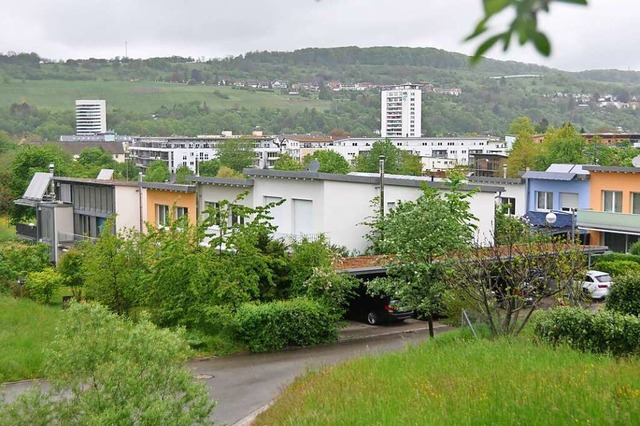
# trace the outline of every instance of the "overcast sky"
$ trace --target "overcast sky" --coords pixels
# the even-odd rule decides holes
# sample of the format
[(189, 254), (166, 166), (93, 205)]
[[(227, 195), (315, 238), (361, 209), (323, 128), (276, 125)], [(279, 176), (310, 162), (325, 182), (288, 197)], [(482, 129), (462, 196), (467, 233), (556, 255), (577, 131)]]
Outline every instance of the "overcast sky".
[[(126, 42), (129, 57), (141, 58), (173, 55), (214, 58), (261, 50), (289, 51), (306, 47), (381, 46), (433, 47), (470, 54), (476, 44), (461, 42), (480, 18), (482, 0), (144, 0), (7, 0), (0, 9), (0, 52), (35, 52), (46, 58), (57, 59), (124, 56)], [(552, 5), (552, 14), (541, 16), (541, 26), (551, 38), (553, 49), (551, 59), (542, 58), (530, 48), (515, 46), (507, 56), (496, 48), (487, 55), (495, 58), (537, 63), (566, 70), (603, 69), (611, 68), (640, 70), (640, 0), (589, 0), (589, 6)]]

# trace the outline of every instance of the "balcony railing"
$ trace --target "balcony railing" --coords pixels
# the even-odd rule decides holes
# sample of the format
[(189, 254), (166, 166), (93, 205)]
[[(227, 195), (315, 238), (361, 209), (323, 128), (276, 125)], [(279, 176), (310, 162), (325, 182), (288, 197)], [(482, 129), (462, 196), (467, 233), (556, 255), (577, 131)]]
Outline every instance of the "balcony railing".
[(24, 239), (35, 240), (37, 239), (37, 226), (34, 224), (27, 224), (19, 223), (15, 225), (16, 227), (16, 235), (19, 237)]
[(91, 237), (84, 235), (77, 234), (64, 232), (58, 232), (58, 239), (59, 243), (73, 243), (81, 241), (95, 241), (96, 239), (95, 237)]
[(640, 233), (640, 215), (636, 214), (606, 212), (591, 210), (577, 210), (577, 227), (625, 232)]

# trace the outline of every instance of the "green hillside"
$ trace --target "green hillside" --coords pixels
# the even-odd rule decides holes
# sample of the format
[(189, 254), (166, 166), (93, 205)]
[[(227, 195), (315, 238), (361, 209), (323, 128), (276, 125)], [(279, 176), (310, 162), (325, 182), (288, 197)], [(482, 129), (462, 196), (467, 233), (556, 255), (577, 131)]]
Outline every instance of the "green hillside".
[[(379, 93), (375, 90), (359, 92), (302, 91), (297, 95), (288, 95), (289, 90), (250, 90), (233, 88), (233, 83), (283, 81), (290, 85), (300, 82), (324, 85), (332, 80), (343, 83), (370, 82), (378, 85), (411, 82), (431, 83), (436, 90), (423, 96), (423, 131), (426, 136), (477, 134), (502, 135), (515, 117), (527, 115), (535, 122), (547, 121), (556, 127), (568, 121), (587, 131), (623, 130), (640, 133), (640, 109), (634, 99), (640, 99), (640, 72), (596, 69), (573, 74), (536, 65), (486, 59), (476, 67), (470, 67), (467, 56), (429, 48), (379, 47), (369, 48), (343, 47), (322, 49), (312, 48), (288, 52), (251, 52), (237, 57), (196, 62), (191, 58), (177, 57), (142, 59), (121, 58), (107, 59), (77, 59), (55, 62), (44, 59), (35, 54), (0, 55), (0, 129), (17, 136), (32, 133), (41, 138), (56, 139), (59, 134), (73, 132), (73, 110), (75, 98), (107, 99), (109, 128), (123, 134), (152, 134), (156, 135), (218, 133), (224, 130), (245, 134), (257, 126), (269, 133), (345, 133), (355, 136), (374, 136), (379, 128)], [(628, 108), (600, 107), (598, 99), (607, 95), (625, 103)], [(462, 89), (460, 97), (439, 93), (451, 88)]]

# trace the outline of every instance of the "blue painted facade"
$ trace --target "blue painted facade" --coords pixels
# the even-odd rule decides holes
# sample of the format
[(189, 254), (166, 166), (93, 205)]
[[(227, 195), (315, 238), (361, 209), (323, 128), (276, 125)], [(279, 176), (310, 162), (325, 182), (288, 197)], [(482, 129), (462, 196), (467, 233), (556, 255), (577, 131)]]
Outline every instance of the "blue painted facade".
[(527, 187), (528, 191), (527, 198), (527, 212), (532, 211), (538, 211), (536, 201), (536, 192), (553, 192), (553, 210), (558, 212), (562, 208), (560, 196), (561, 193), (578, 193), (578, 209), (588, 209), (590, 206), (590, 201), (589, 180), (577, 180), (563, 181), (532, 178), (527, 180)]

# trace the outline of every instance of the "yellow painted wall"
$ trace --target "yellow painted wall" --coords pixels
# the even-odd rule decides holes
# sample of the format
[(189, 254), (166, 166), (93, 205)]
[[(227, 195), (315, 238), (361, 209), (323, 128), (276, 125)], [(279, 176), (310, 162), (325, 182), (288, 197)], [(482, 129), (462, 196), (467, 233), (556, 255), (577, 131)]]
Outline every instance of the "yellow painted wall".
[(631, 193), (636, 192), (640, 192), (640, 174), (634, 173), (595, 172), (591, 170), (590, 175), (590, 208), (596, 211), (602, 211), (603, 207), (603, 202), (602, 191), (622, 191), (622, 213), (631, 213)]
[[(590, 208), (595, 211), (603, 211), (603, 191), (622, 191), (622, 213), (631, 214), (631, 193), (636, 192), (640, 192), (640, 174), (636, 173), (625, 173), (590, 171)], [(597, 245), (601, 243), (601, 232), (591, 232), (591, 244)]]
[(175, 211), (174, 207), (186, 207), (188, 210), (189, 222), (193, 224), (197, 223), (196, 208), (196, 196), (195, 192), (190, 193), (169, 191), (164, 191), (147, 188), (147, 216), (145, 221), (157, 225), (156, 210), (156, 205), (169, 205), (172, 216), (175, 218)]

